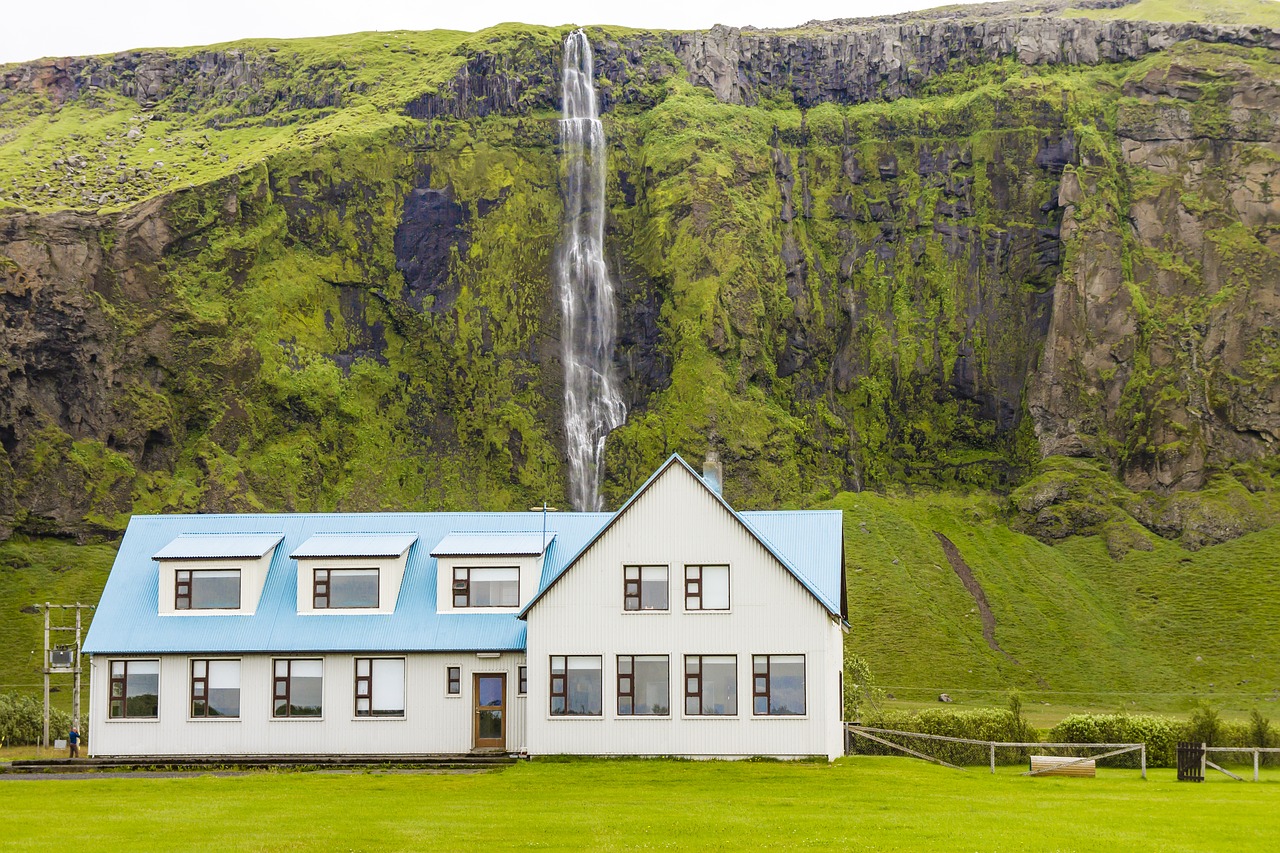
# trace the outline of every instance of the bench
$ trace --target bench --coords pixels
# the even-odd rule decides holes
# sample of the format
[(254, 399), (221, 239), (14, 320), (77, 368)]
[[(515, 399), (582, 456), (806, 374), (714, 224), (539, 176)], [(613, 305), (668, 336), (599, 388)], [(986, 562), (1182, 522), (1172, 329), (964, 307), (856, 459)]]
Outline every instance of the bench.
[(1030, 755), (1030, 772), (1044, 771), (1036, 774), (1043, 776), (1058, 776), (1087, 777), (1092, 778), (1096, 776), (1096, 762), (1092, 759), (1082, 761), (1077, 757), (1072, 757), (1037, 755)]

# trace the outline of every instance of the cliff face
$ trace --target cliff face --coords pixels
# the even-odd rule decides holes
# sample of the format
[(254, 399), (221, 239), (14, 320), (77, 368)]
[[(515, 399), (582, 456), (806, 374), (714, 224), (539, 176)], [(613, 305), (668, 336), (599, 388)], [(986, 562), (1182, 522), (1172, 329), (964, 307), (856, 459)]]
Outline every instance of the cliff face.
[[(1220, 475), (1269, 495), (1280, 429), (1280, 291), (1277, 287), (1280, 35), (1268, 29), (1028, 18), (929, 19), (836, 24), (810, 32), (594, 33), (598, 77), (611, 147), (609, 240), (623, 308), (618, 359), (632, 417), (609, 438), (607, 498), (616, 504), (671, 450), (697, 456), (714, 440), (727, 462), (729, 498), (745, 506), (814, 501), (837, 490), (902, 483), (1013, 487), (1033, 475), (1040, 456), (1092, 456), (1149, 501), (1104, 497), (1166, 536), (1197, 526), (1193, 544), (1244, 532), (1236, 525), (1184, 521), (1161, 494), (1204, 486)], [(561, 31), (516, 29), (444, 43), (389, 34), (366, 55), (278, 45), (42, 62), (0, 71), (0, 165), (22, 163), (0, 191), (23, 208), (0, 213), (0, 529), (110, 535), (133, 510), (522, 508), (562, 493), (558, 325), (550, 269), (560, 210), (554, 126)], [(1017, 501), (1030, 529), (1052, 536), (1081, 523), (1070, 487), (1035, 488)], [(30, 122), (53, 112), (114, 123), (109, 132), (38, 136)]]

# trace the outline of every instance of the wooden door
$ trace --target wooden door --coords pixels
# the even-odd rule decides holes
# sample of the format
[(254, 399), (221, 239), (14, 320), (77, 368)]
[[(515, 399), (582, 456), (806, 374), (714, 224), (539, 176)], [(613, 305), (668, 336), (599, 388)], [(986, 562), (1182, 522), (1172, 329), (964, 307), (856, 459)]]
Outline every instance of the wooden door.
[(473, 743), (476, 749), (505, 749), (505, 695), (506, 673), (477, 673), (473, 675), (474, 687)]

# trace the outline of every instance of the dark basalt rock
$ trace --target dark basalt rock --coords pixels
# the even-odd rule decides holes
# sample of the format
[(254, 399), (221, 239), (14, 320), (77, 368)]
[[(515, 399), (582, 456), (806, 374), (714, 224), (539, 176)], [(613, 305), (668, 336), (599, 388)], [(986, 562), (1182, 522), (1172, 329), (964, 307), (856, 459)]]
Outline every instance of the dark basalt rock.
[(417, 310), (426, 309), (433, 313), (445, 313), (451, 310), (459, 291), (450, 284), (453, 253), (464, 256), (468, 250), (467, 213), (463, 205), (455, 201), (451, 188), (435, 189), (424, 187), (412, 190), (405, 200), (403, 216), (394, 238), (397, 269), (403, 274), (405, 282), (403, 299)]

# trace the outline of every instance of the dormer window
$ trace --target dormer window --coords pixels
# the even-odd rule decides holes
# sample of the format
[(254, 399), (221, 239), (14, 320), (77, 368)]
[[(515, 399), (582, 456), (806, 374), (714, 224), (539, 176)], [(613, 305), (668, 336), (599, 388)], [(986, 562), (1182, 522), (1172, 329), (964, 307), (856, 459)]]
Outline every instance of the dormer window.
[(430, 556), (436, 560), (436, 606), (438, 612), (480, 612), (509, 613), (516, 611), (535, 595), (541, 578), (543, 557), (556, 538), (554, 533), (498, 531), (449, 532), (431, 549)]
[(241, 601), (241, 572), (237, 569), (220, 570), (179, 570), (175, 572), (175, 610), (239, 610)]
[(328, 616), (390, 614), (395, 612), (411, 549), (418, 537), (410, 533), (322, 533), (311, 536), (290, 554), (297, 562), (297, 613), (302, 614), (324, 614)]
[(180, 534), (152, 557), (158, 564), (158, 611), (160, 615), (189, 617), (251, 615), (255, 613), (277, 546), (284, 536), (278, 533), (210, 534)]
[(314, 605), (315, 609), (340, 608), (379, 608), (379, 570), (375, 569), (314, 569)]
[(453, 607), (503, 607), (516, 608), (520, 605), (519, 567), (462, 567), (453, 569)]

